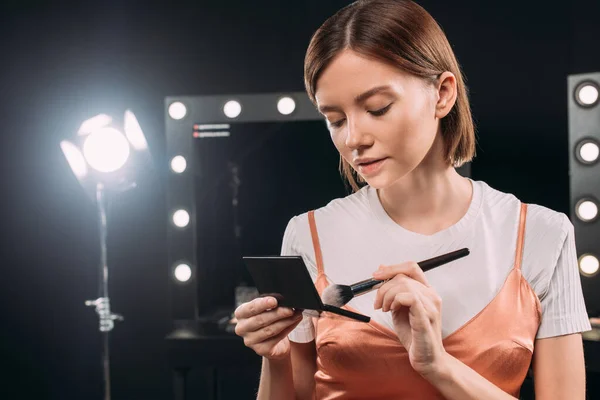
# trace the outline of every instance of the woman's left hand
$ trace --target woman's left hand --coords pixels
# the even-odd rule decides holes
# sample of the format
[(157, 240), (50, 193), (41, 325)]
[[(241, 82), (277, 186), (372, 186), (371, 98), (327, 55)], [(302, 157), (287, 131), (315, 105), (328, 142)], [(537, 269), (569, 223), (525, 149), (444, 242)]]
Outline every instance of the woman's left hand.
[(414, 370), (423, 375), (431, 374), (440, 369), (446, 354), (442, 341), (441, 326), (441, 298), (428, 283), (424, 273), (416, 262), (407, 262), (401, 264), (389, 266), (381, 266), (373, 275), (374, 279), (385, 280), (390, 279), (378, 289), (374, 305), (375, 310), (381, 308), (383, 312), (391, 311), (395, 331), (400, 341), (408, 353), (410, 362)]

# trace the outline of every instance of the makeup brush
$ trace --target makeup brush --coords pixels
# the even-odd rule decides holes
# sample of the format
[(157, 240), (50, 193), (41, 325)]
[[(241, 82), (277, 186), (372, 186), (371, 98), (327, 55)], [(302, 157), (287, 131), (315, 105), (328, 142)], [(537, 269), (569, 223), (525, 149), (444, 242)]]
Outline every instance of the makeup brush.
[[(371, 278), (356, 283), (352, 285), (330, 285), (323, 291), (322, 300), (323, 304), (327, 304), (337, 307), (342, 307), (355, 297), (369, 292), (378, 288), (377, 286), (386, 282), (386, 281)], [(423, 271), (427, 271), (450, 262), (469, 255), (469, 248), (464, 248), (423, 261), (417, 263)]]

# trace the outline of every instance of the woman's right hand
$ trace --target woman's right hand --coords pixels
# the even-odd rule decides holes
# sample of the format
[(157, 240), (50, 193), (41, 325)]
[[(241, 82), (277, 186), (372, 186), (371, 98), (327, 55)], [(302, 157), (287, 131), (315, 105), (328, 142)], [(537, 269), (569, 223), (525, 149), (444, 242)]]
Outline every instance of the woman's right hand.
[(257, 298), (241, 305), (235, 311), (235, 316), (238, 322), (235, 328), (235, 333), (239, 336), (243, 337), (245, 345), (253, 350), (259, 355), (271, 359), (281, 359), (289, 356), (290, 352), (290, 344), (287, 335), (299, 324), (302, 319), (302, 312), (293, 310), (286, 307), (277, 307), (277, 301), (273, 296)]

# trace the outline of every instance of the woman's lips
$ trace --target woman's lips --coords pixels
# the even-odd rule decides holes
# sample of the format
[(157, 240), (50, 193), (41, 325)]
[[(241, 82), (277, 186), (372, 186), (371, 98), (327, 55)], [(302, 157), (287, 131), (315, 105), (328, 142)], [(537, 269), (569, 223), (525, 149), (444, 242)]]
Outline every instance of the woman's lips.
[(386, 159), (387, 158), (382, 158), (382, 159), (371, 161), (373, 162), (363, 163), (358, 165), (358, 172), (364, 175), (372, 175), (378, 172), (381, 168)]

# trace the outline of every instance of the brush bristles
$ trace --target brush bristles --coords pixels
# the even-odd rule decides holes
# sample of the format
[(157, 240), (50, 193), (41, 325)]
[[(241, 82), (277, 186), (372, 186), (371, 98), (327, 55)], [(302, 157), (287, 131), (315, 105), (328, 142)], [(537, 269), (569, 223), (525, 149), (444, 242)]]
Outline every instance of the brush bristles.
[(330, 285), (323, 291), (323, 295), (321, 297), (323, 303), (337, 307), (341, 307), (348, 303), (354, 296), (351, 287), (346, 285)]

